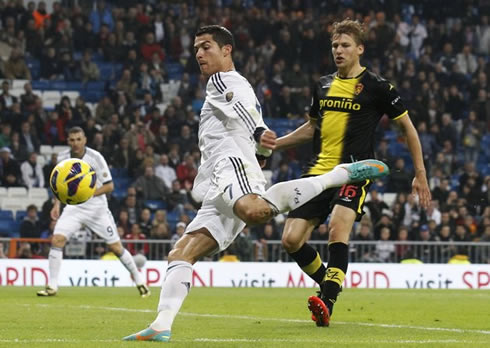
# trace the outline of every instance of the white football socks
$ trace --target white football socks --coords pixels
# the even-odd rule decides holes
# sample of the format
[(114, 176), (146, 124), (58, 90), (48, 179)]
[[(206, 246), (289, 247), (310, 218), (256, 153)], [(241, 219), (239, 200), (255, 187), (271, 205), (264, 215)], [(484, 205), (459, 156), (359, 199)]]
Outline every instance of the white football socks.
[(134, 281), (137, 285), (140, 285), (144, 283), (140, 273), (138, 270), (133, 258), (129, 251), (125, 248), (123, 253), (119, 258), (121, 262), (130, 273), (131, 274)]
[(193, 268), (190, 263), (183, 261), (173, 261), (168, 264), (166, 275), (164, 280), (162, 286), (158, 308), (158, 315), (154, 322), (149, 326), (153, 329), (159, 331), (166, 330), (170, 330), (175, 317), (180, 309), (183, 302), (189, 292), (192, 281), (192, 272)]
[(262, 196), (262, 197), (277, 208), (278, 213), (284, 213), (298, 208), (312, 199), (328, 188), (341, 186), (349, 182), (349, 175), (347, 170), (342, 168), (335, 168), (331, 171), (321, 175), (283, 182), (274, 185), (267, 190)]
[(58, 288), (58, 280), (62, 261), (63, 257), (63, 248), (51, 247), (49, 253), (49, 285), (52, 289), (57, 290)]

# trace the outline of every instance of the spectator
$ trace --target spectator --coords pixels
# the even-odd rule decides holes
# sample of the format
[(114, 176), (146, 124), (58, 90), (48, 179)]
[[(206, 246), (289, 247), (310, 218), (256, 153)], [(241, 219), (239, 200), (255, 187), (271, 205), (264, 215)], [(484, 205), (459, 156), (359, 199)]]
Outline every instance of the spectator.
[(117, 223), (117, 227), (118, 229), (122, 229), (123, 236), (124, 236), (130, 233), (131, 224), (129, 220), (129, 215), (128, 210), (123, 209), (119, 211)]
[(155, 140), (154, 136), (149, 130), (145, 128), (143, 122), (139, 121), (133, 126), (131, 130), (127, 132), (125, 136), (129, 142), (130, 148), (134, 150), (139, 149), (143, 151), (146, 145), (153, 144)]
[(460, 71), (464, 74), (473, 74), (477, 69), (477, 62), (476, 58), (471, 52), (471, 48), (470, 44), (465, 44), (461, 53), (457, 54), (456, 59), (456, 63), (458, 66)]
[(24, 183), (29, 189), (35, 187), (39, 188), (45, 186), (44, 176), (41, 165), (37, 161), (37, 152), (30, 152), (28, 160), (24, 161), (20, 167), (20, 169), (22, 174), (22, 178)]
[(253, 255), (253, 242), (251, 238), (250, 231), (249, 227), (245, 227), (241, 233), (237, 237), (233, 244), (235, 247), (238, 259), (243, 262), (248, 262), (252, 261)]
[(141, 46), (140, 52), (142, 57), (147, 61), (150, 62), (152, 61), (152, 57), (154, 53), (157, 53), (161, 61), (163, 61), (165, 56), (163, 50), (158, 43), (155, 42), (155, 38), (154, 34), (150, 32), (145, 35), (145, 41)]
[(21, 125), (21, 131), (19, 137), (20, 144), (25, 147), (26, 151), (30, 153), (33, 152), (38, 152), (40, 147), (40, 141), (34, 132), (31, 128), (31, 124), (27, 121), (23, 121)]
[(89, 20), (92, 25), (94, 33), (99, 33), (103, 25), (106, 25), (111, 32), (114, 28), (114, 22), (110, 8), (107, 7), (104, 0), (96, 1), (96, 5), (93, 10), (90, 14)]
[(172, 235), (171, 240), (171, 248), (173, 249), (175, 244), (183, 235), (185, 231), (186, 225), (187, 227), (186, 223), (182, 222), (178, 222), (176, 225), (176, 227), (175, 234)]
[(173, 181), (177, 179), (175, 169), (169, 166), (169, 162), (168, 155), (164, 154), (163, 153), (160, 157), (160, 162), (155, 168), (155, 175), (161, 179), (162, 179), (165, 184), (165, 185), (169, 191), (171, 190)]
[(10, 146), (11, 140), (11, 127), (10, 123), (3, 123), (1, 127), (0, 140), (0, 147), (6, 147)]
[(328, 241), (329, 237), (328, 225), (324, 224), (325, 223), (321, 224), (315, 229), (313, 231), (311, 235), (311, 240)]
[(375, 188), (370, 191), (370, 195), (371, 199), (365, 204), (369, 211), (372, 222), (375, 224), (379, 221), (384, 210), (388, 210), (389, 208), (387, 204), (379, 197), (378, 192)]
[(380, 234), (380, 240), (377, 242), (375, 251), (376, 257), (377, 262), (394, 262), (395, 246), (390, 240), (391, 229), (387, 227), (382, 227)]
[(477, 117), (476, 112), (472, 110), (468, 113), (468, 118), (463, 121), (462, 139), (461, 143), (464, 149), (464, 156), (465, 162), (477, 162), (479, 154), (480, 148), (480, 142), (482, 135), (482, 131), (484, 128), (478, 120)]
[(90, 50), (88, 50), (88, 49), (84, 51), (83, 57), (80, 63), (80, 67), (81, 75), (82, 82), (93, 81), (98, 81), (100, 78), (100, 72), (98, 66), (93, 62), (92, 61), (92, 56)]
[(32, 86), (30, 82), (28, 82), (24, 84), (24, 89), (25, 93), (21, 95), (20, 100), (21, 98), (21, 107), (24, 112), (34, 112), (36, 108), (36, 101), (39, 97), (39, 96), (33, 93)]
[(0, 158), (1, 164), (0, 162), (1, 176), (1, 185), (5, 187), (11, 187), (22, 186), (22, 178), (19, 164), (17, 162), (15, 159), (11, 157), (11, 151), (9, 147), (0, 148)]
[(41, 66), (40, 72), (40, 76), (42, 79), (53, 80), (59, 80), (63, 79), (62, 65), (57, 56), (56, 51), (53, 47), (49, 47), (45, 55), (41, 59), (40, 68)]
[(27, 214), (22, 222), (20, 226), (20, 238), (40, 238), (41, 234), (41, 227), (37, 215), (38, 211), (36, 206), (31, 204), (27, 208)]
[(49, 181), (51, 173), (55, 166), (57, 165), (58, 161), (58, 157), (57, 153), (52, 153), (50, 157), (50, 159), (43, 167), (43, 175), (44, 177), (45, 187), (49, 187)]
[[(128, 242), (126, 246), (127, 250), (133, 255), (139, 254), (148, 255), (149, 251), (149, 247), (148, 243), (134, 243)], [(136, 223), (132, 223), (130, 233), (124, 236), (124, 239), (128, 240), (137, 241), (142, 241), (146, 240), (146, 236), (141, 232), (140, 225)]]
[(37, 8), (33, 13), (33, 17), (35, 21), (35, 25), (36, 29), (44, 28), (44, 23), (46, 19), (50, 17), (46, 10), (46, 5), (44, 1), (40, 1), (37, 6)]
[(405, 166), (405, 162), (403, 158), (398, 158), (395, 162), (394, 168), (392, 170), (391, 174), (389, 178), (388, 189), (389, 192), (404, 192), (406, 193), (411, 192), (411, 180), (412, 176), (406, 171)]
[(100, 102), (97, 105), (95, 112), (95, 119), (96, 123), (102, 125), (102, 124), (106, 124), (110, 119), (115, 110), (114, 106), (111, 100), (108, 96), (104, 96)]
[(151, 212), (149, 208), (143, 208), (140, 213), (139, 220), (140, 229), (143, 234), (148, 237), (150, 236), (150, 232), (152, 228)]
[(275, 169), (272, 176), (271, 180), (273, 184), (279, 183), (280, 182), (287, 181), (291, 180), (295, 178), (294, 174), (292, 170), (289, 166), (287, 161), (281, 161), (279, 168)]
[(0, 96), (0, 102), (2, 106), (4, 109), (8, 109), (12, 108), (13, 105), (17, 103), (17, 97), (11, 95), (9, 90), (10, 88), (10, 83), (6, 80), (5, 79), (2, 83), (2, 93)]
[(183, 187), (192, 186), (194, 179), (197, 174), (197, 169), (194, 162), (193, 155), (187, 154), (184, 158), (184, 162), (178, 165), (176, 169), (176, 174), (178, 179)]
[(189, 211), (195, 211), (195, 209), (191, 203), (190, 191), (185, 191), (187, 190), (181, 188), (181, 183), (177, 180), (172, 181), (172, 187), (170, 192), (167, 197), (168, 201), (169, 211), (173, 211), (177, 212), (182, 213), (186, 210)]
[(19, 79), (30, 80), (32, 79), (31, 74), (27, 66), (24, 58), (20, 50), (15, 47), (11, 52), (9, 60), (4, 64), (4, 74), (7, 79)]
[(166, 200), (168, 192), (162, 179), (154, 175), (154, 170), (152, 166), (147, 166), (143, 175), (138, 178), (133, 185), (144, 200)]

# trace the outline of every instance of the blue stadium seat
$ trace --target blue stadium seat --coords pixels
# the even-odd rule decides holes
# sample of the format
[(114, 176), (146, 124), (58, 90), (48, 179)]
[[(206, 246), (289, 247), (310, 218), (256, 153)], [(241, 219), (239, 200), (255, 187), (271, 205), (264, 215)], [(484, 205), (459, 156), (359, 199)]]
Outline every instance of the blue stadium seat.
[(13, 214), (14, 213), (10, 210), (0, 210), (0, 220), (12, 220), (14, 219)]
[(50, 89), (50, 83), (49, 81), (41, 80), (33, 80), (31, 83), (33, 89), (36, 90), (46, 90)]
[(111, 174), (113, 178), (128, 178), (128, 170), (125, 168), (111, 168)]
[(16, 213), (15, 221), (16, 220), (18, 222), (22, 222), (22, 221), (27, 214), (27, 211), (23, 210), (18, 210)]
[(85, 90), (88, 91), (103, 91), (105, 88), (105, 82), (103, 81), (90, 81), (85, 84)]

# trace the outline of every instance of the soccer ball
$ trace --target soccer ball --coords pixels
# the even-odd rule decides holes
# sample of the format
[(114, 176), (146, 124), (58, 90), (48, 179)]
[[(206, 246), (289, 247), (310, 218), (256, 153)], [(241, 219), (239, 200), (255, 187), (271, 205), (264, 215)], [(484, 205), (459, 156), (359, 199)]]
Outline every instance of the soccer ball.
[(96, 189), (96, 174), (93, 168), (86, 162), (80, 159), (74, 158), (70, 158), (57, 164), (51, 173), (50, 178), (50, 187), (55, 196), (63, 203), (73, 205), (84, 203), (92, 197)]

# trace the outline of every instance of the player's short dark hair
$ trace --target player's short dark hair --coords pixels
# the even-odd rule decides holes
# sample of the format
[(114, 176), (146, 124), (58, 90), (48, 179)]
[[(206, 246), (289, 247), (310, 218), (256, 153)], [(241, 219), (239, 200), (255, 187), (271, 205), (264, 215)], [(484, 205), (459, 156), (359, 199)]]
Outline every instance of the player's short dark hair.
[(209, 34), (212, 36), (213, 40), (217, 42), (217, 43), (220, 48), (226, 45), (231, 45), (233, 49), (235, 45), (233, 34), (226, 28), (222, 26), (218, 25), (210, 25), (199, 28), (195, 35), (197, 37), (202, 35)]
[(349, 19), (345, 19), (340, 22), (335, 22), (333, 25), (333, 30), (331, 36), (332, 40), (336, 35), (347, 34), (353, 38), (357, 45), (364, 45), (366, 40), (366, 34), (364, 30), (363, 26), (358, 20), (354, 21)]
[(80, 127), (79, 126), (75, 126), (71, 128), (68, 131), (68, 135), (77, 133), (81, 133), (85, 135), (85, 134), (84, 130)]

